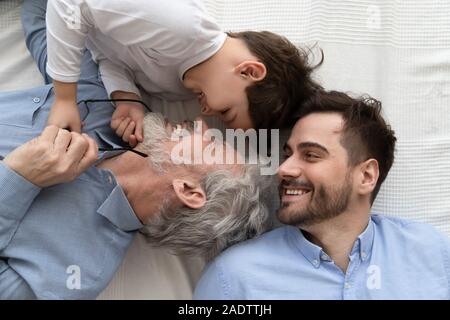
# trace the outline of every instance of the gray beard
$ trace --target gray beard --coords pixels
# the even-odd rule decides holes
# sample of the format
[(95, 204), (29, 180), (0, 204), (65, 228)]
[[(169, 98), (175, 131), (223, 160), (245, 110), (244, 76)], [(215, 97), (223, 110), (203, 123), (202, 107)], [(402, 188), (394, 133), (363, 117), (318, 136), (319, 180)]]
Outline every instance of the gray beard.
[(144, 121), (144, 140), (142, 144), (142, 148), (149, 156), (149, 161), (153, 168), (157, 171), (162, 173), (165, 172), (164, 168), (170, 164), (170, 157), (167, 150), (165, 148), (165, 143), (170, 141), (170, 137), (166, 131), (164, 117), (159, 113), (150, 113), (145, 116)]

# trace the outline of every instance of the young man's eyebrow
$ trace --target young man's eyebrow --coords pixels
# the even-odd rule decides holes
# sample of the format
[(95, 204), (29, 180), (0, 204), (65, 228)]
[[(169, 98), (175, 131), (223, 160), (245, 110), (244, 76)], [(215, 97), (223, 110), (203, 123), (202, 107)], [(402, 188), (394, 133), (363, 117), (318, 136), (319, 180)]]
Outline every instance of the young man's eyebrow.
[(313, 142), (302, 142), (297, 145), (297, 150), (299, 150), (307, 148), (316, 148), (321, 150), (327, 154), (329, 154), (329, 151), (323, 146), (317, 143)]

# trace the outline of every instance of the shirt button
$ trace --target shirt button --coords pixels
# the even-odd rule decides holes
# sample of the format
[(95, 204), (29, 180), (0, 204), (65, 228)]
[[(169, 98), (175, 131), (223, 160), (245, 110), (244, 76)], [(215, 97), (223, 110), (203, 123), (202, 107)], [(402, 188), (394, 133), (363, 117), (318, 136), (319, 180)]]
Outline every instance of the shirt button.
[(344, 288), (347, 289), (351, 288), (351, 286), (347, 281), (344, 285)]
[(108, 179), (108, 181), (111, 185), (113, 183), (113, 179), (109, 174)]
[(328, 256), (324, 254), (321, 256), (321, 259), (326, 261), (327, 259), (328, 261)]
[(33, 98), (33, 102), (36, 103), (38, 103), (42, 100), (38, 97), (34, 97), (36, 98)]
[(363, 251), (361, 254), (361, 256), (363, 259), (367, 257), (367, 254)]
[(319, 261), (315, 259), (313, 261), (314, 266), (318, 266), (319, 265)]

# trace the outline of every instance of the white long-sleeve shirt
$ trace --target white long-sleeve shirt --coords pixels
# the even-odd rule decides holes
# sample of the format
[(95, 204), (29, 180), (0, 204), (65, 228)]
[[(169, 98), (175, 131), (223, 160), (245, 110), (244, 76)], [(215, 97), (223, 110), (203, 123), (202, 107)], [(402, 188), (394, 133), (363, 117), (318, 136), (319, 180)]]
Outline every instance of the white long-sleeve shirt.
[(79, 78), (81, 61), (84, 49), (88, 47), (98, 65), (108, 95), (117, 90), (140, 94), (136, 84), (140, 85), (146, 92), (167, 100), (179, 100), (192, 98), (192, 94), (182, 85), (183, 74), (190, 68), (206, 60), (216, 53), (224, 43), (226, 35), (205, 11), (200, 1), (194, 0), (49, 0), (47, 10), (47, 32), (48, 52), (47, 73), (55, 80), (63, 82), (76, 82)]

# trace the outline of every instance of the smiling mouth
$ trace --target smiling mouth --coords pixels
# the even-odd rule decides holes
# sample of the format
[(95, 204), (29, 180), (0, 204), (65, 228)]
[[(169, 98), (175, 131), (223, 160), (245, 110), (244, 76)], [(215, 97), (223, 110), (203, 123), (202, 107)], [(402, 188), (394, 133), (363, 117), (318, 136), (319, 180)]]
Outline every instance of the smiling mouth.
[(311, 192), (311, 190), (310, 189), (292, 188), (284, 188), (284, 192), (283, 195), (296, 196), (302, 196)]

